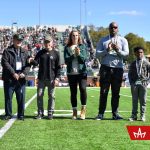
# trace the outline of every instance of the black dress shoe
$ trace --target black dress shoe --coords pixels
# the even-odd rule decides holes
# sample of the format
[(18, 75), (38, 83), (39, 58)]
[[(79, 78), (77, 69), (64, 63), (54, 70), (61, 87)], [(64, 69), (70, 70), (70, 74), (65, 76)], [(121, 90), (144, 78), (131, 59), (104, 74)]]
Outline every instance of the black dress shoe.
[(12, 116), (9, 116), (5, 115), (3, 119), (4, 120), (8, 120), (12, 118)]
[(19, 115), (18, 120), (20, 120), (24, 121), (24, 116), (20, 116)]
[(113, 114), (113, 115), (112, 119), (115, 120), (122, 120), (123, 118), (118, 114)]

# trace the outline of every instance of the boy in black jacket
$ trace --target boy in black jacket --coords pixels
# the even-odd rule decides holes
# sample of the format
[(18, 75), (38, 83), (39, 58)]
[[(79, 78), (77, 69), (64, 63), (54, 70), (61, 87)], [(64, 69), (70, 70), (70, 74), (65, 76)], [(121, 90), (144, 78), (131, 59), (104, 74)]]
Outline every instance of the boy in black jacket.
[(48, 119), (53, 119), (53, 116), (55, 104), (55, 85), (57, 85), (59, 80), (60, 72), (60, 59), (59, 52), (53, 49), (53, 41), (51, 37), (50, 36), (46, 36), (44, 42), (44, 44), (45, 48), (38, 52), (34, 59), (32, 58), (29, 59), (29, 62), (34, 65), (39, 65), (38, 78), (37, 98), (38, 114), (35, 118), (36, 119), (42, 119), (44, 115), (43, 99), (45, 87), (47, 86), (48, 88), (48, 98), (49, 96), (48, 103)]

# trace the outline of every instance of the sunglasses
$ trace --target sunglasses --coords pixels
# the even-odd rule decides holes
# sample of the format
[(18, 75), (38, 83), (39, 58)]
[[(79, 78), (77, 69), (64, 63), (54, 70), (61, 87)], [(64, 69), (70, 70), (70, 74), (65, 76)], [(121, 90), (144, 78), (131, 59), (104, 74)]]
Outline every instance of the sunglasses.
[(113, 27), (110, 27), (110, 29), (117, 29), (119, 27), (115, 26), (111, 26)]

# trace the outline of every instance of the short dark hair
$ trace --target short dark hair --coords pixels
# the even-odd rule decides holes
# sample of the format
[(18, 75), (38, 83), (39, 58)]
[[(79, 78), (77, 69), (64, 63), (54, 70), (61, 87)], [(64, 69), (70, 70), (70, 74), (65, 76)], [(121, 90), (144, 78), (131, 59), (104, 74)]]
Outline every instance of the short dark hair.
[(138, 52), (141, 48), (142, 49), (144, 53), (144, 48), (142, 46), (138, 46), (134, 48), (134, 52)]

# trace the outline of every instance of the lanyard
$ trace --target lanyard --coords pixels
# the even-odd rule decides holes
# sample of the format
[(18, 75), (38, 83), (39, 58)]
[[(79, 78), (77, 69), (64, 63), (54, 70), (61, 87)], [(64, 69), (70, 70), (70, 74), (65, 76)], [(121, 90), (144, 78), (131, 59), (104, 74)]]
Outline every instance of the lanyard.
[[(110, 37), (110, 33), (109, 36), (109, 40), (111, 40), (111, 43), (116, 44), (117, 44), (118, 35), (114, 36), (115, 37)], [(115, 40), (112, 40), (113, 39)]]
[(140, 77), (142, 69), (143, 62), (143, 58), (142, 58), (140, 66), (139, 65), (138, 60), (136, 60), (136, 66), (138, 77)]
[(15, 52), (16, 56), (16, 61), (19, 61), (20, 63), (21, 59), (21, 53), (20, 49), (16, 49), (16, 54)]

